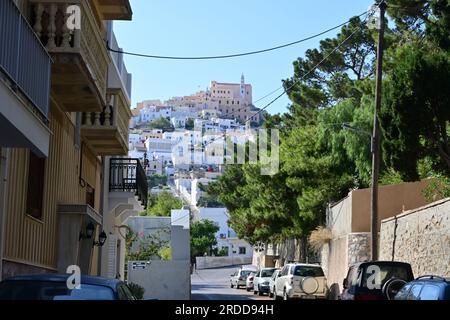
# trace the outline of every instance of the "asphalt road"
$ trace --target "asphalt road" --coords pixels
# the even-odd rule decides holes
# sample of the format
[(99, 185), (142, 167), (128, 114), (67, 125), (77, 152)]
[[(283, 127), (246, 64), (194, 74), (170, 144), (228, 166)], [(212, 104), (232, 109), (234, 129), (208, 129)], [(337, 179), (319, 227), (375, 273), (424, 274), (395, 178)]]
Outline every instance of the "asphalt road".
[(194, 273), (191, 277), (192, 291), (192, 300), (269, 300), (268, 296), (261, 297), (253, 294), (253, 292), (248, 292), (244, 289), (235, 289), (230, 288), (230, 275), (239, 267), (230, 267), (217, 269), (197, 270)]

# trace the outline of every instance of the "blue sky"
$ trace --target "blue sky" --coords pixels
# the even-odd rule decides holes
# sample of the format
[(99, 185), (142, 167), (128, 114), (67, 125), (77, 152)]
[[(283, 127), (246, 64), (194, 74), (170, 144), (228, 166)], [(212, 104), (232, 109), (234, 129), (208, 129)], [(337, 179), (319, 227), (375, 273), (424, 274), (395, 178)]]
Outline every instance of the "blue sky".
[[(257, 50), (298, 40), (337, 25), (367, 10), (374, 1), (364, 0), (234, 0), (223, 1), (216, 0), (130, 0), (134, 12), (133, 21), (115, 22), (114, 29), (120, 45), (126, 51), (161, 55), (190, 56), (217, 55)], [(223, 60), (201, 61), (190, 61), (156, 60), (129, 56), (125, 57), (128, 70), (133, 74), (133, 84), (132, 103), (134, 107), (137, 102), (147, 99), (167, 99), (173, 96), (188, 95), (208, 86), (211, 79), (223, 82), (239, 82), (241, 73), (245, 74), (246, 82), (253, 85), (254, 101), (281, 86), (281, 80), (290, 77), (293, 73), (292, 62), (304, 54), (307, 49), (317, 47), (321, 39), (333, 36), (338, 32), (334, 31), (322, 37), (277, 51), (254, 56)], [(285, 111), (289, 101), (285, 96), (266, 110), (272, 114)], [(256, 107), (264, 107), (274, 96), (259, 102)]]

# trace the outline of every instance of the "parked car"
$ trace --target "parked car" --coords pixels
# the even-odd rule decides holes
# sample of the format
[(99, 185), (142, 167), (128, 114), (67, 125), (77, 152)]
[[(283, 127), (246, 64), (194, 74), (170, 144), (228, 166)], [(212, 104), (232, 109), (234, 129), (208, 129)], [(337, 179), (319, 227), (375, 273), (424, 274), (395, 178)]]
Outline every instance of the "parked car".
[(246, 284), (246, 290), (249, 292), (253, 290), (253, 284), (255, 276), (255, 274), (257, 273), (253, 272), (247, 277)]
[(390, 261), (376, 261), (374, 262), (366, 262), (356, 264), (350, 267), (347, 276), (344, 280), (343, 285), (343, 291), (340, 298), (343, 300), (392, 300), (395, 296), (406, 283), (414, 280), (414, 278), (411, 266), (407, 263)]
[(81, 276), (81, 288), (70, 290), (67, 285), (67, 280), (70, 275), (66, 274), (59, 275), (55, 274), (41, 274), (39, 275), (28, 275), (12, 277), (0, 282), (0, 300), (136, 300), (128, 286), (120, 280), (88, 276)]
[(274, 292), (273, 298), (278, 299), (282, 298), (285, 300), (289, 300), (294, 298), (301, 299), (326, 299), (328, 295), (327, 281), (322, 269), (319, 265), (293, 263), (285, 265), (279, 273), (275, 281)]
[(230, 282), (230, 287), (233, 288), (240, 289), (238, 288), (242, 287), (246, 286), (247, 277), (252, 273), (256, 271), (254, 269), (246, 268), (240, 268), (242, 269), (238, 269), (235, 273), (231, 275)]
[(277, 269), (275, 268), (263, 268), (257, 272), (254, 279), (253, 284), (253, 288), (254, 294), (257, 294), (261, 296), (265, 293), (269, 294), (270, 290), (270, 280), (273, 274)]
[(272, 275), (272, 276), (269, 281), (269, 297), (272, 298), (274, 297), (275, 285), (275, 280), (276, 280), (278, 276), (280, 271), (281, 271), (280, 269), (276, 269)]
[(395, 297), (395, 300), (443, 300), (450, 301), (450, 278), (446, 278), (430, 275), (432, 276), (422, 276), (415, 280), (408, 283), (399, 291)]

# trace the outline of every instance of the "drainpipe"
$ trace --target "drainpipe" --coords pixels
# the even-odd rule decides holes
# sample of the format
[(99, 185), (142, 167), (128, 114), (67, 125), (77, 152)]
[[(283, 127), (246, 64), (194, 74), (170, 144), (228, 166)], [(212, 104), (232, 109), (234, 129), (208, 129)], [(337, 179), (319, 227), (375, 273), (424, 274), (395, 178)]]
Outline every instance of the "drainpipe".
[(6, 200), (5, 202), (6, 194), (6, 182), (7, 184), (6, 177), (7, 172), (8, 154), (8, 150), (4, 148), (0, 148), (0, 281), (2, 280), (2, 276), (3, 258), (4, 236), (4, 232), (5, 228), (4, 223), (5, 219), (4, 218), (5, 206)]

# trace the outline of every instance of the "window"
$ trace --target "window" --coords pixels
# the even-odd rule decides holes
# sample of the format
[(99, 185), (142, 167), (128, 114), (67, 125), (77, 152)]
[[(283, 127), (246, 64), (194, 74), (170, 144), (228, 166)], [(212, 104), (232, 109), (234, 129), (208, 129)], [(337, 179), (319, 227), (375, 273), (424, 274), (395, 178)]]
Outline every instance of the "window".
[(95, 285), (81, 284), (81, 289), (72, 290), (68, 289), (65, 282), (28, 281), (12, 281), (0, 284), (0, 300), (43, 300), (47, 301), (54, 300), (64, 301), (71, 300), (113, 300), (115, 299), (113, 290), (107, 287), (99, 285)]
[(244, 247), (239, 247), (239, 254), (241, 255), (245, 255), (246, 253), (246, 248)]
[(427, 301), (434, 300), (439, 300), (440, 293), (440, 289), (438, 286), (432, 285), (424, 285), (424, 286), (420, 294), (420, 300), (429, 300)]
[(267, 277), (265, 278), (271, 277), (272, 277), (272, 276), (274, 273), (276, 269), (265, 269), (267, 270), (262, 270), (261, 273), (261, 277)]
[(419, 300), (419, 295), (422, 288), (423, 287), (419, 284), (413, 286), (408, 296), (407, 300)]
[(95, 189), (93, 188), (89, 185), (87, 185), (86, 190), (86, 204), (87, 204), (93, 208), (95, 208)]
[(296, 268), (295, 266), (294, 273), (292, 273), (296, 276), (307, 277), (323, 277), (324, 275), (322, 268), (318, 267), (311, 267), (301, 266), (297, 266)]
[(26, 213), (31, 216), (37, 219), (42, 219), (43, 201), (44, 184), (45, 174), (45, 158), (40, 158), (35, 154), (31, 150), (29, 157), (28, 178), (27, 201), (27, 206)]
[(395, 297), (396, 300), (406, 300), (410, 290), (412, 286), (411, 284), (406, 284), (398, 293)]

